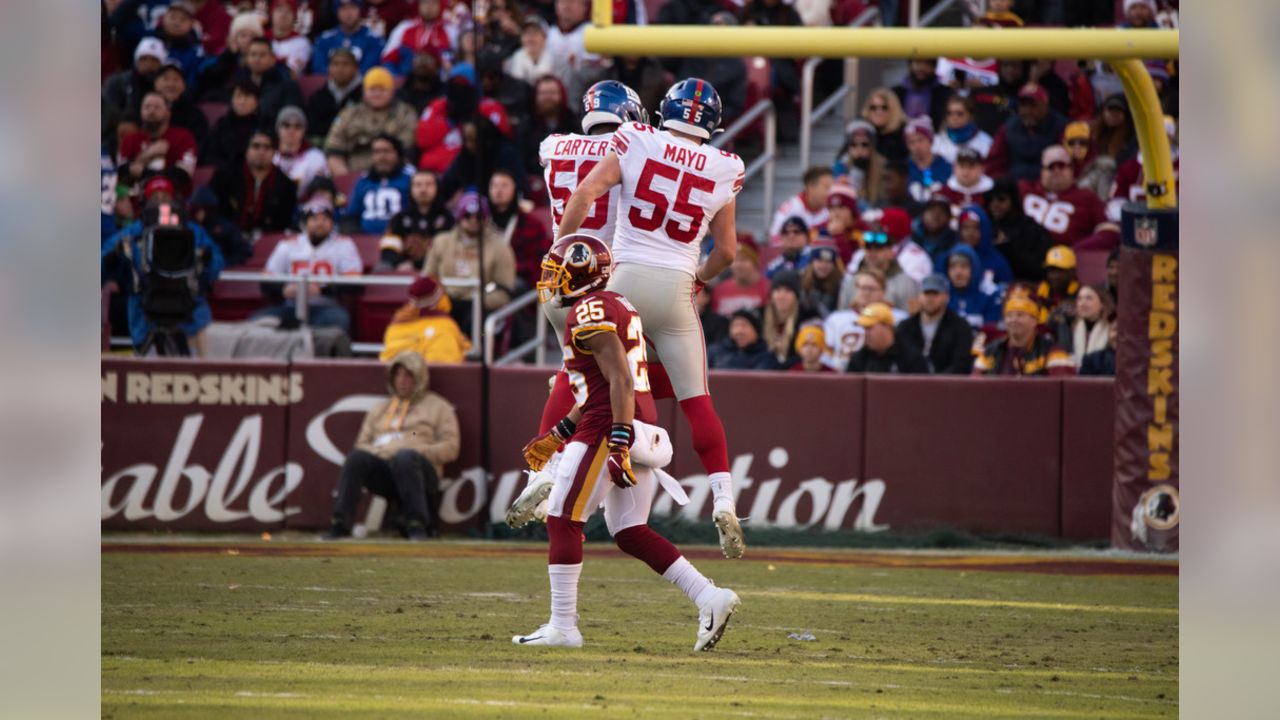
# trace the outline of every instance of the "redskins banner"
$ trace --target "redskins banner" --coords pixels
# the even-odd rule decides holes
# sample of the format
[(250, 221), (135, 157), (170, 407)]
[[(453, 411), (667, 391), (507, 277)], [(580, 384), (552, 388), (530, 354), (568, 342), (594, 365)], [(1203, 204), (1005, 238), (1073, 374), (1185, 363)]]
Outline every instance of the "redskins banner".
[(1177, 211), (1151, 210), (1139, 204), (1128, 204), (1123, 211), (1117, 348), (1115, 390), (1115, 479), (1113, 493), (1112, 545), (1129, 550), (1171, 552), (1178, 550), (1180, 511), (1178, 464), (1178, 295), (1179, 279)]
[[(726, 429), (737, 503), (749, 526), (865, 532), (946, 527), (977, 532), (1018, 532), (1085, 540), (1105, 537), (1111, 512), (1109, 442), (1099, 440), (1097, 427), (1111, 423), (1110, 382), (1094, 380), (800, 376), (784, 373), (711, 373), (711, 392)], [(329, 522), (340, 468), (367, 410), (386, 394), (384, 365), (370, 361), (212, 362), (107, 358), (102, 361), (102, 520), (104, 529), (238, 530), (323, 529)], [(525, 481), (520, 449), (534, 433), (548, 389), (549, 369), (490, 368), (489, 408), (481, 412), (482, 368), (474, 364), (431, 367), (430, 386), (456, 407), (462, 437), (460, 458), (445, 467), (441, 519), (445, 530), (464, 531), (499, 522)], [(685, 421), (675, 402), (659, 402), (660, 423), (670, 429), (676, 455), (667, 470), (683, 485), (691, 502), (679, 507), (663, 492), (655, 502), (654, 515), (678, 514), (691, 521), (709, 521), (712, 495)], [(377, 528), (387, 504), (375, 498), (360, 507), (356, 520)], [(480, 452), (483, 431), (489, 435), (491, 469), (486, 472)]]

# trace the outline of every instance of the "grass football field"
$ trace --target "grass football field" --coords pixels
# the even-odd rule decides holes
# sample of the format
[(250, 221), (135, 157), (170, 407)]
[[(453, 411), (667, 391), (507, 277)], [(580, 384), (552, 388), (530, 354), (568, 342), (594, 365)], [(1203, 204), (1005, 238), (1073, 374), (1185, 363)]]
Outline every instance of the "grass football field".
[(714, 652), (692, 654), (697, 612), (678, 590), (610, 545), (589, 544), (580, 591), (580, 625), (587, 646), (577, 650), (513, 646), (510, 636), (533, 630), (549, 616), (544, 544), (442, 541), (428, 543), (225, 540), (105, 540), (102, 557), (102, 715), (107, 718), (671, 717), (840, 718), (1175, 718), (1178, 711), (1178, 591), (1176, 563), (1093, 555), (908, 552), (750, 548), (744, 561), (726, 561), (711, 547), (684, 549), (706, 575), (739, 593), (743, 603)]

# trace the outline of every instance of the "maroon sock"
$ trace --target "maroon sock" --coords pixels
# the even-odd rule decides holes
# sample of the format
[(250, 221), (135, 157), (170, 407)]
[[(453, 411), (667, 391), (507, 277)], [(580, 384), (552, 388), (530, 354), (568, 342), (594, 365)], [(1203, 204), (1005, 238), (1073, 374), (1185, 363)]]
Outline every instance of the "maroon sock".
[(546, 519), (549, 541), (548, 563), (552, 565), (573, 565), (583, 563), (583, 537), (582, 530), (584, 523), (572, 521), (555, 516), (549, 515)]
[(682, 556), (679, 550), (669, 541), (646, 525), (638, 525), (619, 531), (614, 537), (615, 542), (620, 549), (650, 566), (660, 576), (677, 560)]
[(690, 426), (694, 450), (698, 455), (704, 468), (708, 474), (720, 472), (729, 472), (726, 436), (721, 422), (714, 409), (709, 395), (702, 395), (680, 401), (680, 406)]

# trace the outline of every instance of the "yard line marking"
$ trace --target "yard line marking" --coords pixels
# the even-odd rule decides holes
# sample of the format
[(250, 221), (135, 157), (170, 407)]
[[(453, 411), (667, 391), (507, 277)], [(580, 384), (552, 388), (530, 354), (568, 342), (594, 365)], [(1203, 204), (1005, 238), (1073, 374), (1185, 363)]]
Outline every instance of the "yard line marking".
[(826, 593), (802, 591), (742, 591), (743, 596), (754, 597), (773, 597), (807, 601), (952, 606), (1004, 608), (1077, 612), (1130, 613), (1169, 615), (1177, 616), (1179, 612), (1178, 608), (1107, 605), (1091, 605), (1026, 601), (967, 598), (933, 598), (906, 596), (845, 593)]

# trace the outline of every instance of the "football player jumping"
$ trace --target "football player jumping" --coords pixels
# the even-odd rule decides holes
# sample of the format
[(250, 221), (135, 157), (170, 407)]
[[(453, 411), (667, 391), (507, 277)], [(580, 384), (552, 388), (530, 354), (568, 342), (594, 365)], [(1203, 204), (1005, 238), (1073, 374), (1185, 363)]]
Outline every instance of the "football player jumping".
[[(705, 341), (692, 296), (729, 266), (736, 255), (735, 199), (745, 179), (742, 159), (707, 144), (721, 120), (721, 102), (715, 89), (704, 80), (692, 78), (675, 83), (668, 91), (661, 105), (662, 129), (634, 122), (621, 125), (610, 138), (610, 149), (573, 192), (559, 221), (559, 233), (574, 233), (584, 226), (600, 198), (621, 187), (612, 250), (616, 265), (608, 288), (626, 298), (636, 307), (691, 429), (693, 445), (709, 477), (714, 499), (713, 518), (720, 535), (721, 549), (728, 558), (741, 557), (746, 547), (735, 506), (724, 429), (709, 397)], [(706, 260), (699, 264), (701, 242), (709, 230), (715, 243)]]
[(671, 461), (671, 442), (665, 431), (653, 425), (656, 412), (649, 392), (643, 320), (625, 297), (606, 288), (614, 262), (605, 242), (583, 233), (563, 237), (563, 255), (544, 260), (545, 273), (550, 273), (555, 302), (569, 308), (563, 341), (566, 372), (575, 398), (574, 407), (547, 432), (531, 441), (522, 451), (531, 468), (539, 472), (563, 446), (549, 498), (546, 521), (549, 539), (550, 620), (532, 633), (512, 638), (517, 645), (580, 647), (584, 642), (577, 626), (577, 594), (583, 559), (582, 530), (586, 520), (603, 504), (607, 528), (620, 549), (642, 561), (679, 588), (700, 610), (695, 650), (711, 650), (717, 643), (740, 600), (734, 591), (716, 586), (683, 557), (674, 545), (647, 526), (649, 511), (659, 482), (675, 495), (684, 495), (678, 484), (659, 469)]

